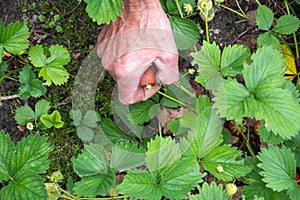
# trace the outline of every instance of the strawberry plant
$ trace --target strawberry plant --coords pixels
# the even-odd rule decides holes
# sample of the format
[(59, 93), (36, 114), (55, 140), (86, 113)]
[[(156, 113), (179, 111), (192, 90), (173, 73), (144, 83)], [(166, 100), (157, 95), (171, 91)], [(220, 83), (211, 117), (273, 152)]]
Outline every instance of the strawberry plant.
[(47, 158), (49, 153), (53, 147), (47, 142), (47, 138), (43, 136), (35, 135), (31, 135), (27, 137), (22, 139), (15, 147), (14, 143), (10, 139), (9, 135), (4, 133), (3, 131), (0, 131), (0, 139), (1, 143), (0, 147), (1, 151), (0, 167), (0, 181), (1, 185), (0, 194), (1, 199), (22, 199), (26, 200), (33, 199), (45, 199), (48, 197), (46, 188), (44, 184), (44, 179), (40, 175), (48, 169), (50, 161)]
[(42, 129), (50, 128), (54, 126), (56, 128), (60, 128), (64, 125), (63, 121), (61, 121), (61, 117), (60, 113), (56, 110), (54, 111), (50, 114), (47, 113), (50, 109), (50, 104), (48, 101), (44, 100), (39, 100), (35, 105), (35, 110), (33, 111), (31, 107), (28, 106), (28, 105), (17, 108), (16, 111), (15, 119), (19, 125), (23, 125), (34, 122), (35, 126)]
[[(16, 22), (4, 27), (2, 21), (0, 21), (0, 27), (2, 31), (1, 49), (1, 56), (5, 49), (6, 54), (12, 53), (17, 55), (17, 56), (25, 65), (17, 71), (20, 70), (18, 78), (21, 85), (18, 90), (18, 97), (21, 99), (27, 99), (31, 97), (38, 98), (45, 94), (48, 89), (44, 86), (49, 86), (53, 83), (57, 85), (65, 84), (70, 76), (63, 66), (70, 61), (70, 56), (68, 50), (59, 45), (54, 45), (49, 48), (45, 48), (40, 45), (31, 46), (28, 51), (28, 60), (25, 56), (24, 52), (28, 47), (29, 44), (27, 40), (29, 36), (28, 28), (23, 24)], [(35, 106), (35, 112), (28, 105), (20, 107), (16, 110), (16, 114), (15, 118), (18, 124), (23, 125), (30, 123), (28, 127), (31, 129), (34, 127), (30, 124), (34, 122), (36, 126), (43, 129), (52, 127), (61, 128), (63, 125), (59, 111), (55, 111), (50, 114), (47, 113), (50, 108), (49, 102), (45, 100), (40, 100)], [(1, 60), (1, 74), (0, 81), (1, 81), (12, 74), (4, 72), (9, 68), (6, 62)], [(36, 77), (35, 72), (38, 71), (38, 77), (42, 77), (47, 82), (44, 82)]]

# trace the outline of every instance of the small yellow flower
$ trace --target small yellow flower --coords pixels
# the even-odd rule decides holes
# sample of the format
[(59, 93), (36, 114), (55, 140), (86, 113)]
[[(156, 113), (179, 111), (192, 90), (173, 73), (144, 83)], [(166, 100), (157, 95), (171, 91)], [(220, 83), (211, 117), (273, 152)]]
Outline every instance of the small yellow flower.
[(33, 130), (33, 125), (30, 121), (30, 123), (26, 123), (28, 124), (26, 126), (28, 130)]
[(230, 184), (226, 184), (227, 194), (231, 196), (237, 193), (238, 189), (236, 185), (233, 183), (228, 183)]
[(193, 12), (193, 8), (191, 4), (184, 4), (183, 11), (187, 13), (187, 15), (188, 15)]

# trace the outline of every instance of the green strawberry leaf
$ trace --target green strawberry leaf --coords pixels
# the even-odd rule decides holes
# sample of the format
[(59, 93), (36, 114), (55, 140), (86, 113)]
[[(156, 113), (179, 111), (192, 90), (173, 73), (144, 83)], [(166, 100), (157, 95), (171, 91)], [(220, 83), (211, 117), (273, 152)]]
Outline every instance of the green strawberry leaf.
[(26, 105), (27, 106), (18, 107), (16, 110), (15, 120), (16, 120), (19, 125), (25, 125), (27, 123), (32, 122), (36, 119), (36, 115), (34, 111), (28, 106)]
[(191, 127), (193, 127), (196, 122), (198, 118), (196, 114), (192, 112), (190, 112), (183, 115), (182, 116), (171, 121), (167, 124), (168, 129), (172, 132), (175, 133), (176, 136), (186, 135), (186, 134)]
[(162, 194), (162, 193), (161, 189), (157, 186), (157, 182), (155, 174), (142, 171), (128, 171), (128, 173), (125, 177), (123, 182), (118, 186), (117, 187), (120, 191), (122, 194), (131, 196), (132, 197), (138, 199), (143, 199), (156, 200), (161, 198)]
[(246, 199), (257, 199), (262, 198), (266, 200), (269, 199), (278, 199), (289, 200), (289, 199), (285, 192), (278, 192), (274, 191), (266, 186), (266, 182), (265, 184), (261, 179), (264, 178), (259, 174), (262, 170), (256, 166), (260, 163), (258, 159), (250, 157), (246, 157), (245, 160), (245, 164), (251, 167), (252, 167), (252, 172), (247, 175), (248, 177), (245, 182), (248, 185), (243, 188), (243, 193), (246, 197)]
[(289, 139), (299, 133), (300, 127), (300, 108), (299, 104), (291, 94), (290, 91), (282, 89), (276, 89), (272, 90), (262, 91), (256, 95), (257, 99), (256, 103), (257, 103), (255, 118), (258, 119), (264, 119), (269, 129), (274, 132), (275, 135), (278, 135), (284, 139)]
[(147, 166), (151, 172), (166, 167), (170, 165), (180, 158), (181, 154), (180, 149), (178, 144), (175, 144), (175, 140), (173, 140), (169, 137), (164, 137), (156, 136), (155, 138), (148, 143), (148, 149), (146, 153), (146, 158), (145, 158), (147, 165)]
[(147, 122), (151, 120), (150, 114), (150, 110), (157, 104), (151, 100), (146, 100), (148, 101), (143, 101), (133, 104), (132, 104), (129, 106), (130, 112), (128, 117), (135, 123), (139, 125), (143, 125), (144, 122)]
[(300, 194), (300, 186), (298, 185), (297, 185), (292, 189), (288, 190), (288, 192), (287, 192), (291, 200), (297, 200), (299, 198)]
[(5, 134), (1, 129), (0, 134), (0, 182), (10, 180), (10, 169), (9, 169), (11, 161), (11, 156), (13, 153), (14, 149), (14, 145), (11, 141), (9, 135), (10, 134)]
[[(107, 121), (107, 119), (102, 119), (105, 121), (100, 123), (102, 129), (106, 136), (111, 139), (112, 142), (117, 140), (119, 138), (115, 137), (119, 134), (115, 134), (116, 131), (124, 136), (126, 135), (128, 136), (133, 135), (137, 137), (141, 138), (143, 133), (144, 127), (145, 129), (144, 125), (138, 125), (132, 122), (132, 120), (128, 117), (130, 113), (130, 106), (126, 105), (123, 105), (119, 100), (119, 98), (117, 94), (113, 96), (112, 103), (112, 110), (113, 108), (114, 117), (118, 119), (118, 125), (117, 125), (111, 121)], [(126, 130), (127, 133), (123, 133), (125, 132), (119, 128), (122, 127), (122, 129)], [(109, 129), (113, 129), (110, 131), (105, 131)], [(155, 96), (153, 97), (157, 96), (159, 95), (153, 95)]]
[(100, 195), (104, 196), (112, 187), (115, 183), (115, 179), (114, 175), (111, 171), (110, 173), (104, 174), (97, 174), (89, 176), (83, 177), (81, 181), (75, 183), (74, 190), (76, 195), (80, 196), (93, 197), (97, 197), (95, 196)]
[(4, 180), (9, 182), (3, 186), (0, 191), (1, 199), (10, 199), (39, 200), (47, 198), (47, 192), (44, 184), (44, 180), (37, 174), (44, 173), (48, 169), (50, 162), (48, 159), (48, 155), (53, 148), (50, 144), (46, 142), (48, 138), (43, 136), (35, 135), (30, 135), (19, 142), (15, 148), (8, 135), (5, 135), (3, 131), (0, 131), (1, 146), (0, 157), (0, 180), (3, 181)]
[(98, 122), (97, 113), (94, 111), (92, 111), (88, 110), (83, 117), (82, 121), (80, 123), (81, 125), (86, 126), (91, 128), (95, 128), (97, 125), (96, 123)]
[[(172, 165), (166, 168), (159, 170), (159, 172), (154, 172), (150, 173), (142, 171), (129, 171), (124, 180), (118, 187), (121, 193), (140, 199), (154, 199), (152, 200), (160, 199), (163, 194), (166, 198), (175, 199), (184, 199), (187, 193), (203, 181), (202, 179), (206, 174), (199, 174), (199, 166), (196, 160), (192, 159), (183, 159), (176, 162)], [(159, 175), (156, 174), (159, 173)]]
[(248, 90), (242, 84), (238, 83), (235, 79), (229, 78), (223, 81), (223, 88), (221, 87), (216, 91), (214, 99), (215, 103), (214, 106), (221, 117), (225, 117), (229, 120), (233, 120), (233, 119), (237, 120), (241, 119), (245, 116), (249, 116), (250, 117), (254, 115), (255, 102), (253, 98), (251, 96)]
[(86, 11), (88, 13), (89, 17), (91, 17), (93, 21), (98, 23), (98, 25), (102, 24), (103, 23), (109, 24), (111, 20), (112, 21), (115, 21), (117, 16), (121, 16), (121, 10), (124, 6), (122, 0), (117, 0), (113, 1), (109, 0), (96, 1), (90, 0), (85, 0), (83, 1), (87, 4)]
[(36, 68), (40, 68), (39, 75), (39, 77), (43, 77), (46, 81), (44, 84), (48, 86), (49, 86), (53, 83), (56, 85), (60, 85), (66, 82), (67, 82), (68, 78), (69, 78), (69, 74), (63, 66), (64, 65), (68, 64), (70, 60), (70, 55), (67, 49), (62, 46), (58, 45), (51, 46), (49, 49), (50, 56), (46, 57), (43, 47), (41, 45), (37, 45), (30, 48), (29, 51), (28, 56), (29, 54), (29, 59)]
[(281, 16), (277, 21), (275, 26), (272, 30), (278, 33), (283, 34), (289, 34), (293, 33), (297, 31), (300, 25), (300, 21), (296, 16), (288, 15), (283, 15), (285, 16)]
[(72, 162), (74, 167), (74, 171), (83, 179), (79, 182), (75, 183), (75, 187), (73, 188), (76, 194), (80, 196), (96, 197), (98, 195), (105, 195), (111, 188), (115, 184), (115, 180), (114, 175), (110, 169), (109, 170), (109, 165), (107, 155), (105, 149), (101, 145), (95, 144), (88, 144), (90, 145), (85, 145), (83, 150), (81, 154), (76, 158), (72, 158)]
[(95, 144), (88, 144), (90, 145), (85, 145), (83, 150), (81, 154), (76, 158), (72, 158), (72, 161), (74, 166), (74, 170), (78, 175), (82, 177), (95, 175), (102, 172), (108, 172), (109, 170), (108, 166), (109, 166), (107, 155), (105, 150), (101, 145)]
[(221, 62), (221, 74), (227, 76), (234, 76), (242, 73), (243, 65), (246, 59), (250, 57), (251, 53), (250, 54), (250, 50), (248, 47), (241, 45), (235, 45), (231, 46), (225, 47), (222, 53)]
[(81, 110), (70, 110), (70, 118), (73, 119), (73, 123), (75, 126), (79, 126), (82, 120), (82, 114)]
[(196, 45), (197, 41), (198, 42), (200, 37), (199, 32), (200, 30), (199, 26), (192, 21), (188, 19), (183, 18), (174, 16), (170, 16), (169, 19), (170, 23), (173, 33), (174, 38), (177, 48), (181, 50), (188, 49)]
[(3, 61), (4, 62), (0, 62), (0, 84), (2, 82), (5, 76), (5, 71), (6, 71), (8, 67), (7, 63)]
[(28, 29), (26, 25), (19, 22), (15, 22), (10, 24), (5, 28), (2, 21), (0, 19), (0, 62), (1, 64), (3, 51), (6, 50), (10, 52), (15, 54), (19, 53), (27, 48), (28, 48), (29, 43), (28, 41), (29, 33)]
[(209, 186), (209, 184), (205, 182), (199, 190), (199, 194), (195, 195), (190, 195), (189, 198), (191, 200), (219, 200), (231, 200), (231, 198), (228, 194), (227, 196), (226, 190), (223, 190), (223, 188), (222, 184), (217, 185), (215, 182), (212, 182)]
[(243, 189), (243, 193), (246, 197), (246, 199), (253, 199), (263, 198), (266, 200), (271, 199), (290, 200), (286, 194), (285, 192), (278, 192), (274, 191), (266, 186), (266, 184), (260, 180), (255, 180), (257, 181), (253, 182), (249, 185), (244, 187)]
[(142, 165), (145, 161), (145, 151), (141, 148), (139, 148), (137, 143), (117, 143), (119, 144), (112, 146), (111, 161), (110, 166), (111, 168), (119, 171), (126, 170)]
[(187, 150), (191, 150), (194, 157), (200, 159), (204, 157), (208, 154), (219, 145), (220, 145), (221, 141), (220, 139), (221, 135), (222, 128), (222, 124), (218, 116), (215, 111), (215, 110), (212, 109), (210, 105), (209, 106), (203, 109), (199, 116), (197, 116), (196, 121), (189, 132), (187, 136), (187, 144), (184, 143), (186, 142), (182, 142), (181, 147), (183, 151)]
[(214, 102), (215, 102), (214, 106), (217, 110), (220, 116), (230, 119), (240, 120), (243, 116), (254, 117), (260, 120), (264, 119), (269, 129), (283, 138), (288, 139), (297, 134), (300, 129), (300, 107), (298, 101), (290, 89), (286, 87), (286, 81), (284, 78), (284, 68), (282, 55), (276, 50), (269, 46), (264, 46), (258, 49), (256, 53), (252, 55), (253, 64), (249, 65), (245, 64), (243, 72), (246, 87), (235, 80), (229, 78), (223, 81), (224, 87), (217, 90), (215, 94)]
[(22, 85), (19, 89), (19, 95), (21, 99), (32, 97), (33, 97), (37, 98), (46, 93), (46, 88), (42, 85), (42, 81), (37, 79), (36, 80), (35, 74), (31, 71), (31, 67), (27, 65), (22, 69), (22, 70), (19, 75), (19, 80)]
[(76, 127), (77, 129), (77, 134), (80, 139), (84, 142), (91, 142), (93, 140), (94, 136), (94, 132), (91, 128), (81, 125), (80, 125)]
[(207, 43), (209, 42), (204, 41), (201, 50), (195, 53), (191, 53), (191, 54), (194, 59), (192, 62), (192, 65), (198, 65), (199, 69), (199, 73), (198, 77), (195, 78), (196, 82), (203, 84), (206, 88), (214, 91), (215, 90), (220, 86), (222, 82), (222, 78), (219, 71), (221, 60), (220, 62), (221, 56), (221, 51), (219, 47), (217, 46), (215, 42), (213, 44)]
[(267, 129), (265, 125), (266, 124), (260, 124), (262, 125), (258, 126), (258, 131), (260, 136), (263, 141), (268, 143), (269, 144), (279, 144), (283, 142), (285, 140), (279, 135), (275, 135), (272, 131)]
[(119, 142), (126, 142), (130, 141), (132, 142), (136, 142), (136, 141), (135, 137), (127, 133), (126, 133), (121, 129), (120, 129), (118, 125), (111, 120), (107, 118), (108, 119), (101, 119), (100, 125), (101, 127), (102, 134), (104, 134), (111, 142), (115, 144)]
[(81, 140), (82, 140), (85, 142), (91, 142), (94, 137), (94, 131), (91, 129), (94, 128), (98, 125), (96, 123), (98, 122), (97, 113), (94, 111), (87, 111), (83, 117), (82, 116), (82, 112), (79, 110), (71, 110), (70, 113), (70, 117), (75, 121), (73, 122), (77, 129), (77, 134)]
[(283, 64), (284, 60), (280, 52), (268, 46), (263, 47), (258, 49), (256, 53), (252, 55), (253, 64), (249, 65), (246, 64), (243, 71), (243, 75), (245, 79), (246, 86), (250, 93), (255, 93), (255, 90), (260, 91), (263, 89), (281, 88), (285, 82), (284, 74), (285, 68)]
[(24, 125), (27, 123), (32, 122), (43, 115), (44, 115), (48, 112), (50, 108), (50, 104), (48, 101), (44, 100), (41, 100), (37, 102), (35, 106), (35, 113), (30, 106), (23, 106), (16, 109), (16, 112), (15, 119), (19, 125)]
[(59, 128), (63, 127), (64, 122), (62, 120), (61, 122), (61, 117), (60, 113), (56, 110), (52, 112), (52, 114), (48, 115), (50, 114), (43, 114), (40, 118), (41, 122), (48, 128), (51, 128), (53, 125), (55, 128)]
[(46, 100), (42, 100), (38, 101), (35, 105), (35, 113), (36, 117), (39, 117), (45, 114), (47, 114), (50, 108), (50, 103)]
[(21, 171), (16, 174), (14, 178), (14, 181), (10, 181), (8, 185), (3, 187), (0, 191), (1, 195), (1, 199), (11, 199), (34, 200), (38, 200), (47, 199), (48, 195), (47, 196), (47, 191), (44, 184), (44, 179), (41, 178), (41, 177), (29, 170), (30, 171)]
[(278, 49), (280, 44), (279, 40), (272, 34), (270, 32), (266, 32), (264, 33), (259, 35), (257, 39), (257, 43), (258, 47), (261, 47), (265, 45), (265, 46), (269, 46), (268, 45), (273, 47), (274, 49)]
[(11, 168), (10, 175), (13, 176), (20, 171), (24, 171), (29, 170), (35, 173), (44, 173), (48, 168), (50, 162), (51, 161), (47, 160), (49, 152), (53, 149), (47, 142), (47, 137), (36, 135), (29, 135), (28, 137), (24, 138), (17, 144), (16, 149), (13, 155), (12, 156)]
[(198, 162), (194, 159), (190, 159), (189, 158), (185, 159), (182, 159), (177, 162), (175, 162), (172, 166), (165, 170), (160, 170), (164, 172), (162, 175), (160, 171), (160, 178), (157, 180), (160, 182), (159, 186), (164, 196), (170, 199), (185, 199), (187, 193), (203, 181), (202, 178), (207, 174), (200, 174), (199, 169), (200, 171)]
[(296, 185), (294, 178), (296, 175), (296, 163), (294, 155), (289, 149), (284, 146), (280, 149), (276, 147), (270, 145), (268, 149), (262, 147), (261, 152), (257, 157), (262, 162), (257, 165), (264, 171), (260, 172), (263, 177), (262, 181), (266, 183), (266, 186), (274, 190), (279, 192), (285, 190), (293, 189)]
[(257, 10), (256, 21), (257, 24), (259, 29), (264, 30), (269, 30), (272, 24), (274, 18), (274, 14), (271, 9), (264, 5), (260, 5)]
[(286, 142), (287, 147), (289, 147), (295, 155), (296, 161), (296, 165), (299, 166), (300, 166), (300, 134), (299, 132), (296, 136), (291, 139), (287, 141)]
[[(237, 149), (232, 147), (229, 145), (224, 145), (219, 147), (218, 147), (213, 150), (205, 156), (202, 160), (202, 164), (205, 170), (207, 170), (213, 174), (214, 174), (216, 178), (223, 180), (226, 180), (231, 181), (233, 176), (237, 178), (241, 177), (245, 175), (250, 172), (251, 168), (250, 167), (245, 165), (243, 160), (240, 158), (242, 152), (237, 150)], [(223, 172), (219, 172), (217, 169), (220, 165), (224, 170), (225, 171), (229, 173), (229, 174)]]

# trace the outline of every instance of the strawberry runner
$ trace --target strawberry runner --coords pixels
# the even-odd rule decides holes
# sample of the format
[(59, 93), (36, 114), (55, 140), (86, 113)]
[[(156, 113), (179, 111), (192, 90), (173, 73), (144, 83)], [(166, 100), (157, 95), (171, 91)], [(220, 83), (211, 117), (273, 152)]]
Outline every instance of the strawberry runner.
[[(116, 80), (118, 87), (118, 93), (120, 102), (124, 104), (130, 104), (145, 100), (149, 98), (157, 92), (160, 88), (160, 84), (171, 84), (177, 81), (179, 76), (178, 69), (178, 54), (169, 21), (160, 4), (159, 0), (148, 1), (140, 0), (124, 0), (124, 7), (122, 10), (122, 16), (117, 18), (115, 21), (103, 27), (98, 37), (98, 43), (97, 52), (101, 60), (103, 66), (112, 76)], [(146, 80), (154, 80), (154, 83), (149, 82), (149, 85), (153, 85), (150, 89), (144, 86), (148, 84)]]

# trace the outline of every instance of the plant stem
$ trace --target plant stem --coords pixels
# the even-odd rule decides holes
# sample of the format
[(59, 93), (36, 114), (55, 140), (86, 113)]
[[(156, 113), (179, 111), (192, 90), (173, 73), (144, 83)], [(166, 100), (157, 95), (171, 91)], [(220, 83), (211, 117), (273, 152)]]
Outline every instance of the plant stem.
[(18, 68), (14, 70), (13, 70), (1, 77), (0, 78), (0, 82), (10, 75), (21, 70), (23, 68)]
[[(295, 46), (296, 60), (300, 59), (299, 58), (299, 48), (297, 44), (298, 44), (296, 34), (294, 31), (293, 36)], [(290, 10), (290, 5), (288, 1), (286, 0), (284, 0), (284, 1), (288, 15), (291, 15)]]
[(253, 158), (256, 158), (256, 156), (249, 142), (249, 131), (247, 131), (247, 138), (243, 132), (241, 132), (241, 133), (245, 142), (246, 142), (246, 145), (249, 151)]
[(24, 64), (28, 64), (28, 61), (23, 58), (20, 54), (17, 54), (17, 56)]
[(197, 45), (193, 46), (194, 50), (194, 52), (197, 52), (198, 50), (196, 46)]
[(193, 94), (180, 84), (178, 83), (174, 83), (175, 87), (176, 86), (184, 92), (191, 97), (195, 97)]
[(261, 6), (260, 2), (258, 1), (260, 0), (256, 0), (256, 3), (260, 6)]
[(293, 36), (295, 45), (295, 49), (296, 53), (295, 51), (296, 55), (296, 60), (300, 59), (299, 58), (299, 50), (298, 43), (296, 35), (296, 33), (293, 33)]
[(246, 16), (246, 15), (240, 5), (238, 1), (239, 0), (235, 0), (238, 7), (241, 13), (245, 16)]
[(159, 136), (162, 137), (162, 129), (161, 124), (162, 123), (158, 122), (159, 130)]
[(179, 4), (178, 0), (175, 0), (176, 5), (179, 13), (181, 17), (182, 19), (183, 17), (183, 15), (180, 7)]
[(207, 42), (210, 43), (209, 33), (208, 20), (205, 20), (206, 36)]
[(174, 98), (159, 91), (157, 93), (175, 102), (181, 105), (191, 109), (192, 110), (196, 112), (196, 110), (190, 107), (186, 104)]
[(219, 6), (232, 12), (246, 19), (247, 20), (248, 20), (253, 23), (256, 24), (255, 20), (254, 20), (246, 15), (244, 15), (241, 13), (226, 6), (221, 4), (218, 4)]
[(129, 196), (122, 196), (112, 197), (106, 198), (108, 197), (100, 198), (80, 198), (72, 195), (68, 192), (61, 188), (59, 184), (55, 183), (55, 185), (60, 191), (57, 191), (59, 192), (61, 191), (62, 192), (66, 195), (63, 197), (71, 200), (106, 200), (121, 199), (119, 198), (123, 199), (131, 197)]

